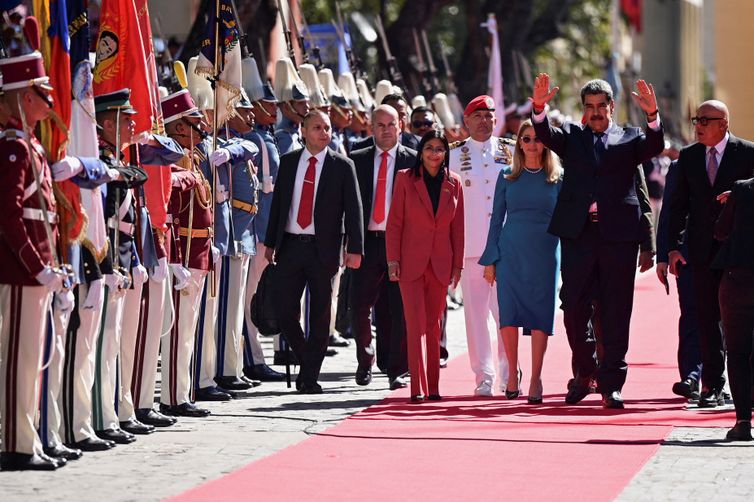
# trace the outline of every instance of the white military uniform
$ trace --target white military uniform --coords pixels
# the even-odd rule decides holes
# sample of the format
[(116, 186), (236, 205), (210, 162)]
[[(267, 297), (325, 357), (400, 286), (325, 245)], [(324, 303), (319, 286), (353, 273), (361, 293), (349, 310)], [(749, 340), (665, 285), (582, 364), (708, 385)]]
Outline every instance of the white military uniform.
[[(501, 170), (509, 166), (512, 157), (505, 139), (492, 137), (483, 143), (470, 138), (455, 145), (450, 152), (450, 169), (461, 177), (464, 191), (465, 239), (465, 260), (461, 283), (464, 301), (464, 311), (469, 358), (472, 370), (475, 374), (477, 387), (485, 381), (492, 389), (495, 379), (495, 374), (488, 322), (490, 313), (499, 329), (499, 314), (496, 287), (488, 285), (483, 276), (484, 267), (478, 264), (486, 244), (497, 177)], [(497, 364), (501, 391), (505, 388), (508, 376), (507, 359), (502, 341), (498, 338)]]

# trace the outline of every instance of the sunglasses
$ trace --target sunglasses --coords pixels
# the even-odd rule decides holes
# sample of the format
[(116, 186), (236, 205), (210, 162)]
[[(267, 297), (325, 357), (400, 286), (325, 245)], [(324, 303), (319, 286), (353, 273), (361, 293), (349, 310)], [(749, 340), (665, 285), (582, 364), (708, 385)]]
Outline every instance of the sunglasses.
[(526, 144), (530, 144), (533, 140), (535, 143), (542, 143), (541, 139), (537, 137), (525, 136), (521, 136), (521, 141)]
[(414, 121), (412, 122), (412, 126), (417, 129), (423, 127), (431, 127), (435, 124), (434, 123), (433, 121), (426, 120), (424, 121)]
[(698, 124), (702, 126), (707, 126), (710, 121), (721, 120), (725, 119), (723, 118), (725, 117), (693, 117), (691, 118), (691, 122), (694, 126)]

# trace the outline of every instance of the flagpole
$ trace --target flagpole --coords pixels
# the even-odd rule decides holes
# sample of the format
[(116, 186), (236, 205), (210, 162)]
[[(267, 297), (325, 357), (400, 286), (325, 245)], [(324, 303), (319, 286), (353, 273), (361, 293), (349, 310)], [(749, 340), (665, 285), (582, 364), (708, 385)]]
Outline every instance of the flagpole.
[[(218, 94), (217, 83), (220, 72), (220, 43), (219, 36), (221, 19), (220, 18), (220, 0), (215, 0), (215, 35), (214, 39), (215, 43), (214, 52), (214, 79), (212, 80), (213, 94), (213, 127), (212, 152), (216, 151), (219, 124), (218, 123)], [(217, 277), (216, 270), (216, 265), (212, 255), (213, 262), (210, 271), (210, 293), (211, 297), (216, 297), (216, 281)], [(212, 171), (213, 184), (212, 191), (217, 190), (218, 183), (217, 170), (210, 161), (210, 167)], [(215, 210), (214, 205), (214, 193), (211, 193), (209, 198), (211, 202), (212, 220), (214, 225)], [(214, 246), (214, 236), (211, 241)]]

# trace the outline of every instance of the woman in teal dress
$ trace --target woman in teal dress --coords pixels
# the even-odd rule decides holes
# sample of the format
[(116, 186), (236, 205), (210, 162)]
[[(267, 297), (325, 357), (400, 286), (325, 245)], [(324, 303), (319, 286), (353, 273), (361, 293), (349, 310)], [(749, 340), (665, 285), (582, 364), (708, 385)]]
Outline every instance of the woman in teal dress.
[(485, 267), (485, 279), (491, 284), (497, 280), (500, 331), (510, 368), (506, 394), (507, 399), (515, 399), (520, 395), (518, 364), (518, 327), (531, 330), (532, 352), (532, 370), (528, 398), (528, 403), (537, 404), (542, 402), (542, 389), (541, 372), (548, 339), (553, 332), (560, 256), (559, 239), (547, 231), (561, 185), (560, 165), (557, 158), (536, 136), (530, 120), (526, 120), (520, 127), (516, 144), (512, 169), (501, 172), (497, 180), (491, 219), (485, 251), (478, 262)]

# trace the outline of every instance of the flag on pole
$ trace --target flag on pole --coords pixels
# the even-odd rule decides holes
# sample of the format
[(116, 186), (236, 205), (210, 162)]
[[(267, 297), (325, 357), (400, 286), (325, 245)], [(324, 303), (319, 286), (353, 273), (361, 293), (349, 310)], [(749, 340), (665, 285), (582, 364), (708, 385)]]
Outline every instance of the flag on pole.
[(159, 102), (153, 103), (154, 92), (150, 87), (153, 81), (150, 76), (144, 42), (135, 0), (102, 0), (100, 15), (100, 31), (97, 43), (96, 62), (93, 79), (95, 95), (105, 94), (129, 87), (131, 91), (131, 104), (138, 113), (132, 116), (136, 124), (135, 130), (137, 134), (146, 131), (152, 131), (158, 119), (154, 111), (159, 108)]
[(148, 88), (150, 95), (151, 110), (153, 119), (152, 131), (160, 134), (164, 134), (164, 126), (160, 102), (158, 74), (149, 13), (147, 0), (134, 0), (137, 13), (147, 70)]
[(490, 13), (488, 17), (487, 22), (482, 24), (489, 32), (491, 36), (491, 41), (490, 62), (488, 72), (488, 94), (494, 99), (495, 103), (496, 126), (493, 135), (500, 136), (505, 126), (505, 120), (503, 92), (503, 82), (501, 56), (499, 42), (498, 27), (494, 13)]
[(201, 49), (195, 72), (214, 82), (217, 96), (217, 106), (215, 111), (218, 125), (234, 115), (236, 104), (240, 98), (241, 86), (241, 55), (239, 43), (239, 34), (231, 0), (215, 0), (215, 8), (210, 9), (207, 22), (205, 35), (201, 44)]
[(99, 157), (94, 106), (92, 67), (89, 56), (90, 27), (87, 8), (88, 0), (67, 0), (67, 10), (69, 21), (70, 52), (71, 93), (73, 99), (71, 121), (71, 142), (68, 149), (72, 155), (87, 157)]

